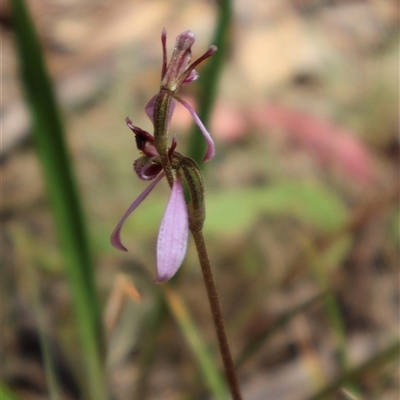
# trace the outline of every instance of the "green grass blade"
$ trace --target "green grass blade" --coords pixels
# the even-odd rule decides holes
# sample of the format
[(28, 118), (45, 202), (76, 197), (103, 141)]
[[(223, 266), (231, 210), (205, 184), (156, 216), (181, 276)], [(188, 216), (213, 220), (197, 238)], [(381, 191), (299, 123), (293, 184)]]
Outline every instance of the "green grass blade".
[(184, 304), (184, 303), (172, 286), (167, 284), (160, 285), (169, 308), (178, 325), (181, 330), (184, 337), (194, 355), (199, 368), (212, 394), (212, 398), (221, 400), (228, 399), (228, 390), (222, 375), (216, 365), (217, 364), (211, 355), (206, 345), (202, 339), (195, 324), (190, 317), (190, 315)]
[(320, 301), (327, 296), (327, 293), (322, 293), (301, 304), (282, 316), (270, 327), (260, 333), (258, 337), (251, 341), (243, 350), (237, 359), (235, 364), (238, 368), (248, 359), (257, 352), (259, 348), (263, 346), (273, 334), (283, 327), (294, 317), (300, 313), (307, 310), (311, 306)]
[(354, 368), (349, 370), (342, 374), (319, 392), (309, 398), (308, 400), (321, 400), (329, 398), (336, 392), (342, 388), (342, 387), (351, 383), (357, 383), (363, 376), (365, 374), (375, 370), (382, 365), (388, 363), (393, 360), (398, 359), (400, 351), (400, 342), (398, 341), (379, 353), (375, 355), (362, 364)]
[(2, 383), (0, 383), (0, 399), (3, 400), (19, 400), (19, 397), (14, 394), (11, 390)]
[[(338, 365), (341, 372), (347, 371), (349, 365), (348, 356), (348, 350), (346, 330), (341, 311), (337, 299), (333, 293), (329, 293), (324, 300), (324, 306), (327, 318), (331, 326), (337, 346), (338, 360)], [(329, 275), (324, 267), (324, 263), (321, 262), (315, 249), (311, 243), (307, 243), (306, 246), (306, 250), (308, 254), (313, 273), (321, 289), (329, 291), (330, 289)], [(360, 390), (356, 387), (350, 387), (351, 391), (356, 393)]]
[[(229, 41), (230, 28), (232, 17), (232, 8), (230, 0), (221, 0), (215, 3), (218, 4), (218, 18), (216, 31), (212, 43), (218, 47), (218, 51), (207, 61), (204, 69), (201, 73), (199, 84), (198, 107), (197, 113), (206, 127), (208, 126), (212, 110), (214, 106), (218, 88), (218, 83), (226, 57)], [(199, 132), (197, 125), (195, 125), (192, 130), (189, 141), (187, 155), (192, 158), (203, 168), (204, 164), (201, 161), (204, 155), (206, 147), (205, 142), (202, 136)]]
[[(339, 368), (342, 370), (346, 370), (348, 363), (347, 339), (345, 326), (337, 299), (331, 292), (324, 300), (324, 305), (327, 317), (330, 323), (335, 336), (338, 348), (338, 354)], [(322, 290), (330, 291), (330, 286), (329, 277), (323, 265), (319, 260), (316, 250), (311, 243), (306, 243), (306, 250), (308, 253), (311, 267), (315, 277)]]
[(143, 339), (140, 345), (140, 353), (138, 378), (136, 384), (135, 392), (138, 398), (144, 398), (148, 379), (151, 369), (157, 354), (157, 338), (161, 331), (168, 313), (166, 303), (164, 298), (161, 294), (157, 296), (154, 307), (148, 318), (145, 331), (142, 334)]
[(35, 144), (44, 175), (61, 246), (64, 262), (69, 279), (77, 320), (83, 354), (83, 362), (86, 368), (86, 376), (87, 388), (91, 398), (98, 400), (105, 397), (101, 350), (101, 322), (99, 308), (95, 291), (92, 265), (84, 222), (76, 186), (72, 172), (68, 153), (64, 140), (64, 131), (52, 86), (47, 73), (41, 49), (33, 22), (23, 0), (14, 0), (11, 2), (16, 44), (19, 56), (21, 76), (32, 118)]
[(33, 261), (32, 248), (33, 243), (30, 243), (27, 234), (18, 225), (12, 227), (11, 231), (16, 254), (18, 254), (21, 264), (25, 266), (24, 271), (26, 275), (26, 280), (29, 286), (29, 296), (34, 315), (40, 343), (43, 366), (46, 378), (46, 382), (48, 394), (50, 400), (60, 400), (59, 388), (57, 380), (53, 358), (46, 332), (44, 311), (40, 294), (40, 288), (37, 270), (37, 263)]

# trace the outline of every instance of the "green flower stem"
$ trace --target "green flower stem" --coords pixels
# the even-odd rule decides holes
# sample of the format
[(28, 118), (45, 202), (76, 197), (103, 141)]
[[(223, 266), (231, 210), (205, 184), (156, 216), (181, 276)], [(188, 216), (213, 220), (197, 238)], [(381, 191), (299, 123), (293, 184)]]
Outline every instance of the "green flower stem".
[(240, 389), (234, 365), (229, 346), (225, 330), (222, 314), (215, 283), (202, 230), (198, 230), (192, 229), (191, 231), (194, 239), (201, 267), (209, 301), (220, 350), (226, 375), (233, 400), (242, 400)]
[(167, 140), (168, 130), (168, 123), (169, 111), (172, 98), (170, 92), (164, 89), (161, 89), (155, 101), (154, 108), (154, 131), (155, 145), (160, 157), (163, 169), (168, 182), (171, 188), (173, 186), (174, 180), (170, 159), (168, 153), (168, 144)]

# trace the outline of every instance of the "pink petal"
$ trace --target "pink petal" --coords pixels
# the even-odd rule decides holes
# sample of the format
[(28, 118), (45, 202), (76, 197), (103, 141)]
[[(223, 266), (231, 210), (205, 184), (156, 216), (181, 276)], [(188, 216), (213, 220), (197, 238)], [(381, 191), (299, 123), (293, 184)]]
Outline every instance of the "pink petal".
[(161, 283), (166, 281), (173, 277), (181, 265), (183, 261), (186, 251), (188, 239), (188, 216), (187, 207), (185, 202), (182, 183), (179, 177), (174, 183), (172, 188), (170, 197), (162, 220), (159, 232), (157, 246), (157, 279), (152, 282), (157, 283)]
[(172, 76), (174, 76), (174, 71), (176, 75), (175, 78), (177, 78), (184, 73), (191, 60), (192, 56), (191, 52), (191, 48), (195, 41), (195, 36), (193, 32), (188, 30), (179, 35), (176, 39), (174, 51), (172, 55), (170, 63), (168, 66), (167, 72), (168, 74), (168, 69), (172, 71)]
[[(154, 109), (154, 104), (158, 94), (151, 98), (145, 107), (145, 112), (153, 124), (154, 122), (154, 117), (153, 119)], [(168, 119), (169, 117), (169, 123), (170, 123), (175, 107), (175, 102), (172, 98), (171, 100), (169, 114)]]
[(213, 55), (217, 50), (217, 46), (213, 45), (201, 56), (201, 57), (196, 60), (190, 65), (187, 67), (185, 71), (181, 71), (183, 72), (180, 78), (180, 83), (182, 86), (191, 82), (198, 78), (197, 72), (193, 70), (203, 61), (207, 58)]
[(215, 148), (214, 143), (209, 132), (207, 130), (202, 122), (192, 107), (184, 100), (180, 98), (176, 98), (189, 112), (196, 123), (200, 129), (203, 135), (207, 145), (207, 149), (206, 153), (203, 158), (203, 162), (205, 162), (213, 158), (215, 154)]
[(110, 238), (111, 245), (116, 248), (123, 251), (127, 251), (127, 249), (122, 245), (120, 236), (120, 232), (123, 224), (128, 217), (141, 203), (150, 193), (154, 188), (159, 181), (164, 177), (164, 173), (161, 173), (139, 196), (131, 205), (125, 213), (117, 225), (112, 234)]
[(172, 54), (171, 59), (167, 67), (166, 72), (160, 86), (167, 87), (175, 92), (179, 87), (178, 83), (181, 76), (187, 68), (191, 59), (191, 47), (195, 41), (195, 37), (193, 33), (189, 30), (182, 33), (176, 38), (174, 50)]
[(136, 135), (140, 136), (148, 142), (150, 143), (154, 143), (154, 137), (149, 133), (138, 127), (134, 125), (133, 124), (129, 117), (127, 117), (125, 118), (126, 124), (134, 133)]
[(187, 84), (191, 83), (196, 80), (197, 80), (199, 76), (196, 70), (192, 69), (190, 73), (185, 79), (182, 83), (182, 86), (186, 86)]
[(154, 108), (154, 104), (156, 99), (158, 95), (159, 94), (155, 95), (148, 101), (148, 102), (145, 107), (145, 111), (147, 115), (153, 124), (154, 121), (153, 118)]

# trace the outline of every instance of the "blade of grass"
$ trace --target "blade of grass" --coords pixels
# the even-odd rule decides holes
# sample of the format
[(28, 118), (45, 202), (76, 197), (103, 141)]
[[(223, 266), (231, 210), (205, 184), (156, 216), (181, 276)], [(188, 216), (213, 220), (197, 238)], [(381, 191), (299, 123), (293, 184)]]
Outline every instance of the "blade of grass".
[[(339, 365), (342, 370), (346, 369), (348, 364), (347, 349), (347, 344), (345, 328), (338, 303), (334, 295), (331, 293), (325, 298), (324, 304), (329, 321), (335, 334), (338, 345), (338, 351)], [(317, 251), (312, 242), (307, 242), (305, 245), (305, 249), (309, 258), (313, 273), (316, 279), (323, 290), (330, 290), (330, 286), (329, 279), (324, 268), (319, 261)]]
[[(399, 366), (398, 363), (393, 363), (393, 365), (389, 365), (383, 373), (383, 376), (378, 384), (374, 389), (372, 394), (371, 395), (369, 400), (378, 400), (383, 398), (384, 394), (387, 389), (390, 390), (391, 383), (393, 382), (393, 377), (398, 375)], [(397, 386), (397, 393), (399, 388)]]
[(55, 367), (49, 343), (47, 339), (45, 324), (45, 317), (40, 294), (36, 263), (33, 259), (32, 248), (32, 244), (21, 226), (12, 226), (10, 230), (18, 261), (22, 265), (27, 266), (24, 270), (29, 287), (29, 295), (35, 318), (40, 343), (40, 347), (43, 363), (43, 367), (45, 374), (49, 400), (60, 400), (59, 387), (55, 371)]
[[(347, 339), (345, 326), (337, 299), (331, 291), (324, 300), (324, 305), (326, 312), (327, 318), (329, 321), (333, 331), (337, 345), (338, 361), (338, 365), (342, 373), (347, 370), (349, 365), (348, 358)], [(328, 274), (324, 265), (324, 263), (321, 263), (317, 253), (317, 251), (312, 242), (306, 242), (305, 247), (306, 251), (310, 260), (310, 264), (315, 277), (322, 290), (330, 290), (330, 284)], [(359, 389), (356, 387), (350, 387), (350, 392), (358, 393)]]
[(53, 89), (45, 65), (41, 49), (34, 25), (23, 0), (13, 0), (11, 3), (13, 15), (13, 23), (16, 45), (19, 56), (21, 76), (32, 118), (35, 143), (40, 162), (42, 167), (57, 229), (62, 252), (72, 294), (83, 356), (82, 360), (86, 368), (86, 377), (88, 397), (98, 400), (105, 398), (102, 359), (102, 343), (100, 311), (95, 291), (92, 264), (84, 221), (75, 181), (72, 172), (70, 158), (64, 140), (64, 131)]
[(267, 342), (269, 338), (285, 325), (294, 317), (300, 313), (306, 311), (310, 307), (325, 298), (327, 295), (326, 291), (310, 299), (291, 310), (287, 313), (282, 316), (270, 327), (265, 330), (259, 334), (257, 338), (253, 339), (242, 351), (237, 360), (235, 364), (238, 369), (244, 362), (248, 359), (254, 354)]
[(155, 359), (157, 352), (156, 346), (157, 344), (157, 338), (161, 331), (167, 316), (167, 308), (165, 300), (161, 294), (157, 296), (152, 312), (149, 315), (145, 330), (142, 335), (143, 339), (140, 346), (141, 351), (140, 352), (139, 368), (138, 378), (136, 383), (135, 392), (137, 398), (145, 398), (146, 396), (147, 383), (150, 371)]
[(400, 341), (397, 341), (372, 357), (362, 364), (345, 372), (338, 377), (317, 393), (308, 398), (308, 400), (322, 400), (328, 398), (344, 386), (353, 383), (358, 383), (365, 374), (374, 370), (383, 364), (388, 363), (393, 360), (398, 359), (400, 351)]
[[(201, 74), (201, 85), (199, 85), (198, 106), (198, 115), (206, 127), (208, 125), (215, 102), (218, 87), (218, 83), (222, 70), (223, 65), (226, 58), (229, 42), (230, 27), (232, 18), (232, 8), (230, 0), (219, 0), (214, 3), (218, 4), (218, 18), (216, 30), (212, 43), (218, 47), (218, 51), (210, 58)], [(197, 125), (194, 125), (189, 137), (188, 150), (187, 155), (195, 160), (199, 165), (203, 169), (205, 164), (201, 162), (204, 154), (206, 145), (202, 135), (199, 134)]]
[(228, 390), (224, 380), (219, 370), (216, 366), (216, 362), (211, 355), (206, 345), (202, 339), (193, 321), (191, 320), (190, 315), (184, 304), (184, 303), (172, 286), (168, 284), (159, 285), (162, 290), (169, 308), (177, 323), (181, 330), (183, 335), (195, 357), (199, 368), (214, 398), (221, 400), (228, 399)]
[(19, 400), (19, 397), (14, 394), (11, 390), (2, 383), (0, 381), (0, 399), (3, 400)]

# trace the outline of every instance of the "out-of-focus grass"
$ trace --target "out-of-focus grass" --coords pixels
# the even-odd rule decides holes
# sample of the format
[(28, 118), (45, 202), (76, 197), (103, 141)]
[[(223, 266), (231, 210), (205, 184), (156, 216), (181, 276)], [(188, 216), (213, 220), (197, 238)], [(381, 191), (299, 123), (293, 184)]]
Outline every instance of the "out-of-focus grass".
[(40, 44), (24, 0), (16, 0), (11, 2), (16, 43), (19, 57), (21, 76), (33, 123), (33, 131), (37, 152), (45, 179), (60, 242), (64, 263), (69, 279), (69, 283), (74, 302), (77, 326), (80, 336), (82, 361), (85, 366), (86, 379), (81, 380), (87, 385), (86, 390), (88, 398), (99, 400), (105, 397), (102, 355), (102, 334), (100, 314), (94, 283), (93, 268), (82, 211), (74, 177), (72, 171), (72, 162), (65, 143), (63, 125), (51, 82), (47, 72)]
[(6, 386), (0, 382), (0, 398), (3, 400), (18, 400), (19, 398)]
[(169, 285), (164, 285), (162, 288), (166, 301), (171, 312), (178, 324), (183, 335), (195, 357), (196, 362), (203, 377), (214, 398), (223, 400), (229, 398), (226, 384), (220, 372), (217, 367), (218, 364), (205, 344), (195, 324), (190, 315), (189, 311), (184, 304), (182, 299), (177, 292)]
[[(212, 43), (218, 47), (218, 51), (208, 60), (206, 66), (202, 72), (202, 83), (199, 87), (198, 100), (198, 114), (203, 123), (208, 126), (212, 110), (213, 110), (218, 89), (218, 85), (229, 47), (230, 37), (230, 33), (232, 18), (232, 5), (230, 0), (221, 0), (216, 2), (218, 9), (218, 18), (216, 26), (216, 30), (213, 38)], [(194, 125), (190, 135), (188, 147), (188, 156), (192, 157), (203, 169), (205, 164), (201, 163), (206, 147), (205, 142), (196, 124)]]
[(42, 356), (44, 369), (46, 378), (46, 384), (50, 400), (60, 400), (60, 396), (57, 378), (55, 372), (56, 370), (46, 330), (45, 319), (45, 309), (41, 297), (40, 288), (37, 271), (37, 263), (32, 253), (32, 244), (24, 231), (18, 226), (14, 226), (11, 232), (16, 253), (18, 254), (19, 262), (24, 267), (24, 271), (26, 275), (26, 281), (29, 286), (29, 295), (36, 321)]
[(260, 333), (257, 338), (256, 338), (245, 347), (237, 359), (235, 364), (239, 369), (243, 363), (244, 364), (246, 360), (250, 358), (260, 347), (267, 343), (271, 336), (282, 328), (287, 324), (295, 317), (300, 313), (307, 311), (309, 307), (314, 305), (324, 299), (329, 293), (322, 293), (301, 304), (297, 307), (289, 311), (278, 319), (268, 328)]
[(328, 398), (341, 389), (345, 385), (351, 383), (355, 383), (362, 377), (369, 372), (373, 371), (385, 364), (389, 363), (394, 360), (398, 359), (400, 352), (400, 342), (397, 341), (392, 344), (380, 352), (377, 353), (362, 364), (343, 373), (337, 378), (331, 382), (324, 388), (309, 398), (308, 400), (320, 400)]
[(141, 353), (139, 361), (139, 374), (135, 390), (138, 396), (142, 396), (145, 391), (151, 370), (151, 368), (155, 361), (157, 353), (157, 347), (156, 340), (158, 336), (162, 331), (163, 325), (168, 314), (166, 302), (160, 293), (156, 298), (154, 307), (153, 307), (149, 321), (145, 328), (143, 336), (144, 339), (141, 343)]

